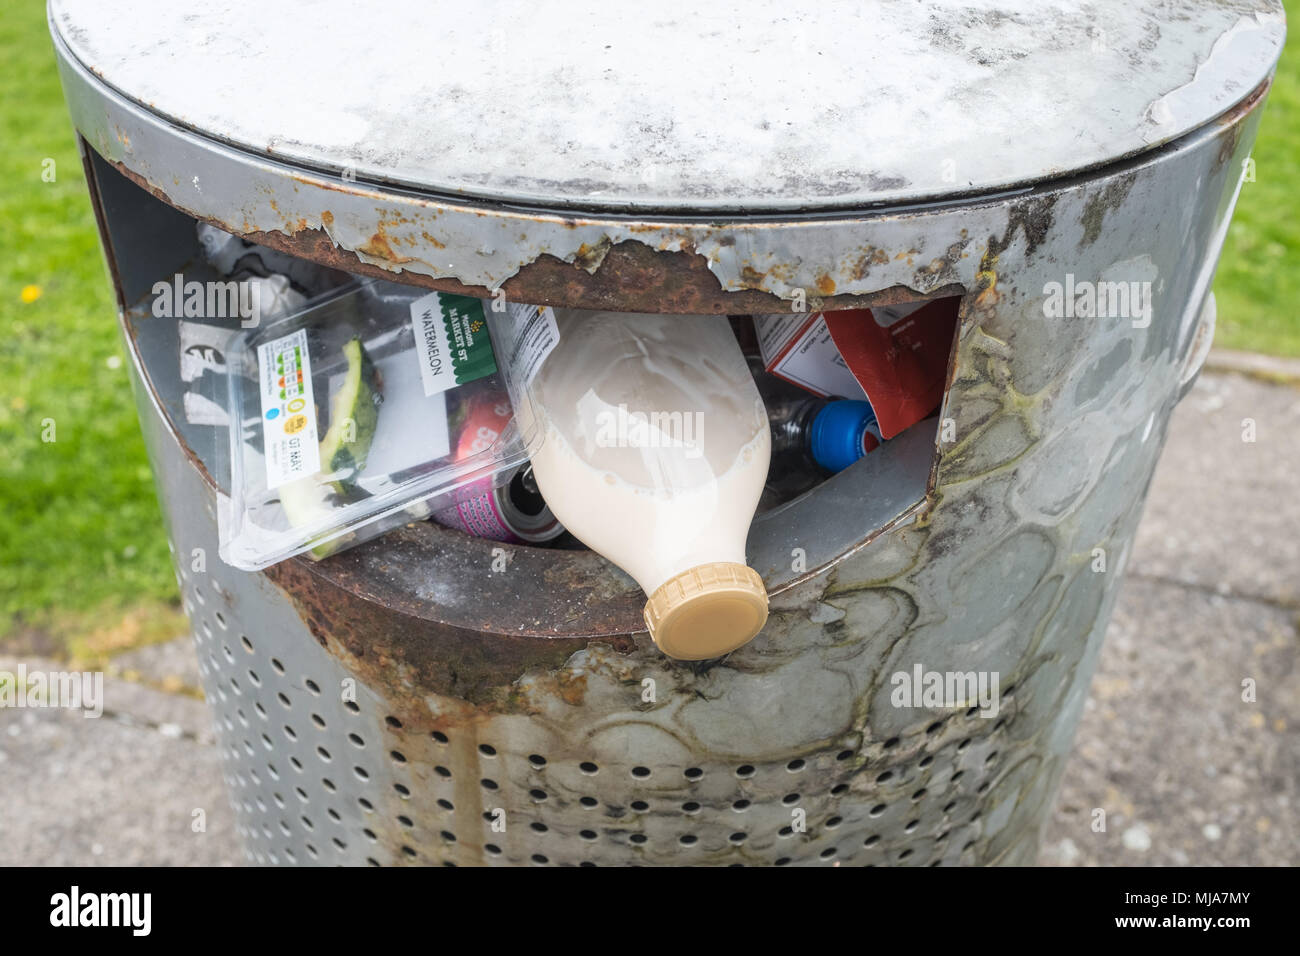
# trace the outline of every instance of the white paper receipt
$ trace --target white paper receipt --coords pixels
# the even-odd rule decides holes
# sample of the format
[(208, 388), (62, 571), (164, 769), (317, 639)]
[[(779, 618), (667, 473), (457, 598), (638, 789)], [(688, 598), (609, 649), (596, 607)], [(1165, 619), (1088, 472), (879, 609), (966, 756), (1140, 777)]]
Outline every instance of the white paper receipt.
[(268, 489), (273, 489), (294, 480), (316, 474), (320, 469), (319, 443), (306, 330), (299, 331), (258, 346), (258, 360), (265, 459)]
[(511, 333), (505, 349), (506, 365), (514, 370), (518, 381), (524, 385), (530, 384), (542, 363), (559, 342), (559, 333), (554, 314), (551, 308), (519, 304), (507, 304)]

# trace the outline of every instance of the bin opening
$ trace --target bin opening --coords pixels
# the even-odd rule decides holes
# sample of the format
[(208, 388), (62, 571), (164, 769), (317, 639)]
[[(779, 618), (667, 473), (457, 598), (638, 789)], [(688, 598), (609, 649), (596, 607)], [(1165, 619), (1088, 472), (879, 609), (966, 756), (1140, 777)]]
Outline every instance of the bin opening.
[[(240, 451), (262, 455), (256, 466), (265, 475), (265, 438), (253, 428), (269, 411), (259, 406), (258, 349), (302, 329), (321, 354), (314, 371), (317, 444), (326, 439), (340, 416), (378, 402), (378, 422), (421, 419), (398, 399), (399, 388), (424, 398), (418, 363), (429, 361), (411, 317), (412, 302), (442, 295), (404, 284), (351, 275), (249, 243), (197, 221), (140, 188), (88, 150), (87, 161), (122, 302), (124, 327), (144, 383), (192, 460), (223, 499), (239, 499), (238, 479), (250, 475)], [(937, 457), (941, 405), (956, 337), (960, 297), (918, 299), (914, 303), (850, 312), (726, 317), (772, 422), (772, 457), (742, 556), (771, 593), (780, 591), (900, 522), (909, 521), (924, 504)], [(537, 560), (552, 564), (578, 558), (587, 548), (552, 515), (518, 444), (494, 450), (486, 465), (443, 494), (413, 502), (395, 494), (367, 514), (370, 524), (298, 542), (298, 549), (319, 558), (400, 525), (433, 548), (482, 551), (486, 562), (504, 538), (512, 552), (537, 552)], [(383, 481), (330, 469), (330, 507), (372, 500), (484, 433), (502, 437), (509, 419), (459, 400), (473, 392), (504, 395), (497, 378), (479, 377), (447, 388), (447, 448), (423, 449), (421, 462), (383, 468)], [(284, 534), (296, 523), (263, 478), (253, 510), (279, 514), (259, 524), (259, 532)], [(363, 565), (387, 546), (381, 539), (335, 559)], [(233, 563), (244, 568), (269, 564), (287, 555), (266, 548)], [(233, 276), (244, 284), (213, 314), (211, 289), (228, 289)], [(317, 495), (305, 510), (317, 531), (328, 522)], [(612, 567), (596, 565), (621, 590), (634, 591), (629, 578)], [(581, 621), (552, 622), (534, 622), (542, 633), (581, 628)], [(238, 297), (249, 284), (259, 291), (260, 315), (247, 314), (251, 299)], [(242, 429), (248, 441), (230, 441), (231, 428)], [(672, 316), (683, 325), (709, 317)], [(393, 374), (410, 358), (410, 376)], [(338, 403), (346, 387), (355, 401)], [(610, 595), (610, 583), (593, 588)], [(232, 410), (232, 394), (244, 405)]]

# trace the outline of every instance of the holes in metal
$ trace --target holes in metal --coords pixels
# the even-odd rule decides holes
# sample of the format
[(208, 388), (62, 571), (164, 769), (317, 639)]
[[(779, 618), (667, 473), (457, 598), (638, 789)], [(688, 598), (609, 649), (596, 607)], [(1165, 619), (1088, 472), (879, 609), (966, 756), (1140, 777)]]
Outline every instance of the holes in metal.
[[(549, 770), (553, 759), (536, 752), (514, 753), (504, 744), (471, 743), (480, 759), (527, 760), (526, 768), (537, 776), (518, 780), (495, 773), (479, 780), (483, 791), (498, 793), (486, 807), (532, 806), (535, 814), (524, 833), (534, 840), (555, 840), (555, 846), (579, 846), (565, 843), (559, 836), (576, 832), (558, 825), (572, 820), (573, 813), (605, 807), (600, 819), (616, 820), (608, 831), (588, 829), (579, 834), (583, 842), (603, 841), (615, 853), (634, 844), (661, 856), (679, 853), (682, 863), (690, 863), (704, 847), (711, 854), (722, 851), (756, 853), (752, 862), (776, 856), (768, 850), (774, 829), (780, 827), (784, 865), (817, 860), (863, 863), (864, 852), (884, 850), (884, 859), (897, 861), (915, 859), (919, 863), (941, 862), (942, 850), (917, 849), (909, 856), (901, 855), (908, 847), (890, 846), (890, 836), (860, 832), (868, 815), (879, 819), (892, 807), (900, 814), (908, 801), (901, 798), (907, 793), (916, 818), (899, 817), (886, 828), (899, 835), (921, 832), (924, 821), (928, 827), (936, 812), (963, 826), (977, 823), (981, 818), (979, 806), (966, 807), (958, 820), (951, 816), (961, 804), (954, 797), (964, 773), (953, 765), (956, 755), (967, 752), (973, 743), (986, 741), (990, 733), (1004, 730), (1010, 718), (988, 725), (981, 720), (967, 726), (970, 736), (940, 748), (937, 739), (950, 724), (951, 718), (925, 724), (923, 737), (919, 727), (875, 745), (878, 749), (859, 753), (853, 740), (842, 749), (793, 758), (771, 764), (710, 765), (669, 767), (653, 763), (614, 763), (610, 758), (581, 760), (575, 764), (578, 772), (593, 779), (590, 793), (569, 795), (567, 783), (547, 784), (541, 773)], [(343, 762), (348, 769), (341, 796), (355, 801), (364, 815), (382, 812), (381, 801), (369, 796), (357, 796), (358, 788), (393, 786), (394, 798), (406, 801), (403, 816), (413, 824), (408, 828), (411, 854), (398, 847), (398, 857), (409, 856), (427, 863), (454, 862), (442, 859), (446, 850), (435, 852), (418, 841), (433, 839), (453, 832), (430, 825), (431, 819), (450, 825), (455, 806), (439, 795), (435, 785), (462, 767), (459, 756), (443, 750), (445, 765), (434, 765), (429, 752), (433, 744), (449, 745), (447, 733), (422, 728), (412, 735), (399, 717), (380, 711), (369, 719), (382, 721), (381, 727), (401, 736), (400, 748), (375, 742), (370, 733), (361, 734), (362, 723), (349, 721), (350, 727), (338, 726), (338, 717), (331, 718), (330, 702), (324, 699), (313, 709), (305, 706), (300, 714), (296, 709), (302, 702), (293, 696), (301, 691), (325, 698), (321, 687), (334, 685), (334, 672), (317, 670), (323, 681), (304, 677), (298, 692), (266, 675), (283, 675), (287, 669), (280, 659), (267, 656), (260, 663), (231, 678), (230, 669), (218, 661), (227, 648), (214, 639), (211, 649), (223, 648), (216, 658), (206, 662), (221, 679), (221, 686), (211, 687), (220, 726), (240, 728), (256, 721), (249, 717), (250, 709), (263, 720), (269, 719), (264, 701), (272, 694), (287, 711), (295, 711), (294, 724), (283, 724), (284, 736), (240, 730), (249, 737), (223, 740), (226, 755), (233, 755), (236, 767), (244, 762), (244, 755), (261, 739), (263, 747), (290, 749), (286, 744), (307, 743), (322, 760), (331, 761), (340, 755), (333, 737), (344, 737), (360, 751), (375, 743), (391, 760), (370, 768)], [(333, 831), (319, 836), (333, 841), (335, 832), (343, 845), (353, 848), (382, 842), (378, 827), (363, 817), (346, 820), (335, 809), (310, 805), (339, 790), (324, 778), (319, 789), (280, 785), (286, 795), (291, 789), (317, 830), (322, 820), (333, 821), (326, 829)], [(285, 761), (301, 775), (304, 766), (298, 756), (282, 753), (274, 758), (275, 765), (258, 763), (261, 772), (243, 768), (238, 785), (249, 798), (240, 804), (248, 815), (283, 813), (284, 796), (270, 791)], [(840, 845), (847, 840), (856, 848), (862, 840), (857, 859), (841, 845), (828, 848), (822, 840), (807, 846), (808, 835), (764, 814), (782, 806), (791, 808), (802, 803), (809, 813), (823, 816), (822, 831), (841, 834)], [(658, 811), (680, 809), (679, 828), (660, 839), (657, 832), (629, 833), (628, 824), (638, 825), (640, 816), (652, 812), (648, 793), (639, 793), (635, 784), (655, 780), (664, 800), (654, 806)], [(244, 820), (249, 838), (258, 842), (273, 835), (277, 842), (285, 838), (284, 830), (294, 817), (287, 817), (283, 825), (278, 815), (257, 823)], [(980, 769), (970, 774), (982, 794), (991, 790), (991, 771), (1002, 760), (1006, 746), (980, 755)], [(808, 773), (807, 785), (800, 791), (770, 790), (778, 778), (768, 776), (781, 766), (790, 774)], [(904, 766), (898, 757), (879, 759), (881, 752), (898, 751), (905, 735), (911, 751), (920, 742), (933, 752), (917, 754), (910, 767)], [(547, 850), (547, 865), (585, 865), (605, 861), (601, 858), (584, 860)], [(397, 765), (433, 771), (427, 780), (418, 775), (404, 783), (393, 783)], [(872, 784), (897, 786), (901, 794), (873, 804), (869, 797)], [(712, 835), (703, 828), (724, 822), (722, 814), (727, 810), (740, 815), (727, 818), (750, 828), (745, 830), (720, 829)], [(720, 788), (719, 776), (743, 782), (732, 793), (707, 788), (706, 780)], [(302, 716), (310, 718), (312, 731), (320, 733), (315, 746), (301, 737)], [(952, 786), (941, 811), (926, 803), (932, 791), (937, 795)], [(306, 831), (305, 824), (290, 836), (296, 852), (311, 854), (300, 841)], [(291, 859), (289, 848), (277, 845), (274, 851), (283, 862)], [(361, 714), (363, 709), (353, 701), (340, 702), (350, 713)], [(483, 848), (484, 856), (503, 857), (504, 849), (494, 844), (498, 853)], [(826, 797), (848, 797), (848, 802), (826, 805)], [(241, 642), (246, 652), (255, 653), (259, 642)], [(518, 847), (524, 859), (532, 859), (533, 847)], [(232, 638), (238, 638), (238, 622), (231, 622)], [(869, 776), (856, 776), (865, 762)], [(682, 797), (697, 795), (699, 799), (682, 801)], [(380, 853), (365, 860), (384, 859)], [(946, 832), (936, 839), (937, 844), (948, 836)], [(680, 795), (673, 800), (674, 785)], [(851, 766), (840, 766), (850, 760)]]

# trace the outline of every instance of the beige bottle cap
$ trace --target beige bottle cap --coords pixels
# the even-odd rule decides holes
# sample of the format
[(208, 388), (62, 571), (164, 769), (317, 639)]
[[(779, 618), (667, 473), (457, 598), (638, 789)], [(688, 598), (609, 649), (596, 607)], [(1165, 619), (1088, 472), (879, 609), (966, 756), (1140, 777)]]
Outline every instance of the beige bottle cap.
[(653, 592), (645, 604), (644, 617), (651, 636), (659, 648), (670, 657), (683, 660), (703, 660), (721, 656), (747, 643), (763, 628), (768, 614), (767, 596), (761, 577), (747, 565), (727, 562), (715, 562), (694, 567), (671, 578)]

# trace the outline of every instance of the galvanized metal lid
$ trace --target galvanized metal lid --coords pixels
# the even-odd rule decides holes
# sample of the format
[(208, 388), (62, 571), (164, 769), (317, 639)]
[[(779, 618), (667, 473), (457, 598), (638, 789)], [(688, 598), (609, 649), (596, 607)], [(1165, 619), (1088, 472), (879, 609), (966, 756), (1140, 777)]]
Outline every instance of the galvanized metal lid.
[(1284, 20), (1277, 0), (1107, 0), (1082, 7), (1072, 0), (971, 0), (959, 6), (937, 0), (894, 0), (852, 5), (795, 5), (779, 0), (739, 4), (633, 3), (396, 2), (369, 9), (339, 0), (320, 0), (306, 7), (255, 0), (50, 0), (51, 21), (80, 63), (124, 95), (176, 123), (244, 149), (322, 170), (459, 197), (558, 208), (719, 213), (857, 208), (1006, 188), (1063, 176), (1140, 152), (1196, 129), (1246, 96), (1271, 72), (1284, 40)]

